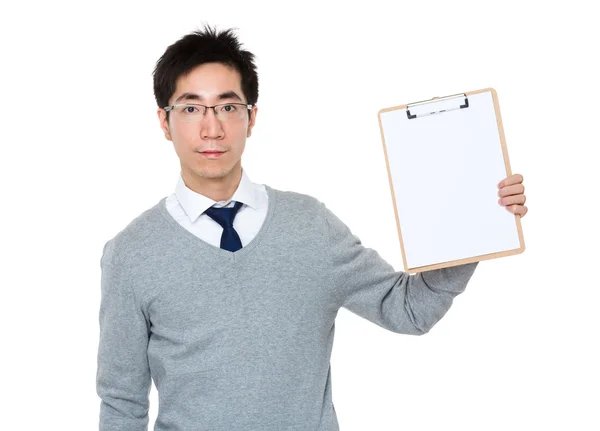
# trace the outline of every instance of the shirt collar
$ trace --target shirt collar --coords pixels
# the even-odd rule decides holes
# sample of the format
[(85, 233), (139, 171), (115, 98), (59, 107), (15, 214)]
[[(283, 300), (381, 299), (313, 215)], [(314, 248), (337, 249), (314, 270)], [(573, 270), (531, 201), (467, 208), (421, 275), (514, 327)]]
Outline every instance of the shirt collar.
[(257, 195), (255, 185), (250, 180), (243, 169), (239, 185), (231, 198), (224, 201), (215, 201), (207, 197), (188, 188), (183, 180), (181, 173), (179, 174), (175, 191), (177, 199), (192, 223), (207, 209), (216, 204), (217, 207), (225, 207), (232, 201), (238, 201), (255, 209), (259, 207), (259, 198)]

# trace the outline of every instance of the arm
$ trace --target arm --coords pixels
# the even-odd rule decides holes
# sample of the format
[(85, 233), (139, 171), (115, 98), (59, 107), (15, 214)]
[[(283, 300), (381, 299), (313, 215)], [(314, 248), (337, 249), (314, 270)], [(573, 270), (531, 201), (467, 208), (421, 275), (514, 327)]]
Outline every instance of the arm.
[(477, 262), (463, 265), (418, 273), (411, 275), (402, 271), (397, 272), (374, 250), (363, 246), (360, 241), (339, 218), (323, 205), (329, 230), (329, 254), (332, 267), (334, 284), (341, 300), (341, 306), (362, 317), (384, 328), (397, 333), (420, 335), (426, 333), (441, 319), (451, 306), (454, 297), (463, 292), (477, 265)]
[(101, 397), (99, 431), (147, 431), (148, 424), (149, 396), (151, 380), (147, 356), (147, 349), (149, 332), (147, 323), (129, 283), (123, 277), (124, 267), (119, 261), (110, 240), (105, 246), (101, 262), (101, 302), (99, 314), (100, 329), (96, 383), (97, 394)]

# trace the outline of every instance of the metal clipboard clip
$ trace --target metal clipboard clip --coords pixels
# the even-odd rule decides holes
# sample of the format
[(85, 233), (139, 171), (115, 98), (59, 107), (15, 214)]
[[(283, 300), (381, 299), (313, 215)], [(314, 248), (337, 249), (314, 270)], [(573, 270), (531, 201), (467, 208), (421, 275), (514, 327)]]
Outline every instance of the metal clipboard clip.
[(469, 104), (466, 94), (460, 93), (461, 94), (446, 96), (441, 98), (437, 97), (428, 100), (412, 103), (407, 105), (407, 115), (409, 120), (430, 115), (439, 114), (441, 113), (459, 109), (468, 108)]

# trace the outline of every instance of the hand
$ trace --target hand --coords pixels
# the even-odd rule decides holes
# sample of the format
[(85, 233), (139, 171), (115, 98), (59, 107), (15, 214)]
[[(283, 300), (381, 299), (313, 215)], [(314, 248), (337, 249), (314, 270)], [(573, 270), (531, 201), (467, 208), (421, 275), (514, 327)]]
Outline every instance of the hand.
[(507, 210), (522, 217), (526, 215), (528, 209), (525, 205), (526, 197), (524, 193), (523, 176), (519, 174), (514, 174), (501, 181), (498, 185), (499, 190), (498, 195), (500, 198), (498, 202), (501, 205), (505, 206)]

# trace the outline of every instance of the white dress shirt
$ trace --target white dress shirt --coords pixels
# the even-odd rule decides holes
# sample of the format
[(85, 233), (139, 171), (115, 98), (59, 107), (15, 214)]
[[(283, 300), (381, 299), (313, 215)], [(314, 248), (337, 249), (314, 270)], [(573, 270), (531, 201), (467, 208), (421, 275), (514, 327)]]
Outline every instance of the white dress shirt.
[(223, 201), (215, 201), (188, 188), (185, 184), (180, 171), (174, 194), (167, 197), (165, 204), (166, 208), (174, 219), (185, 228), (199, 238), (216, 247), (220, 247), (220, 242), (223, 229), (219, 224), (203, 212), (210, 207), (233, 207), (236, 201), (244, 203), (234, 218), (233, 226), (240, 238), (243, 247), (253, 239), (260, 229), (266, 217), (268, 206), (268, 195), (264, 185), (252, 183), (242, 168), (242, 175), (238, 187), (230, 199)]

